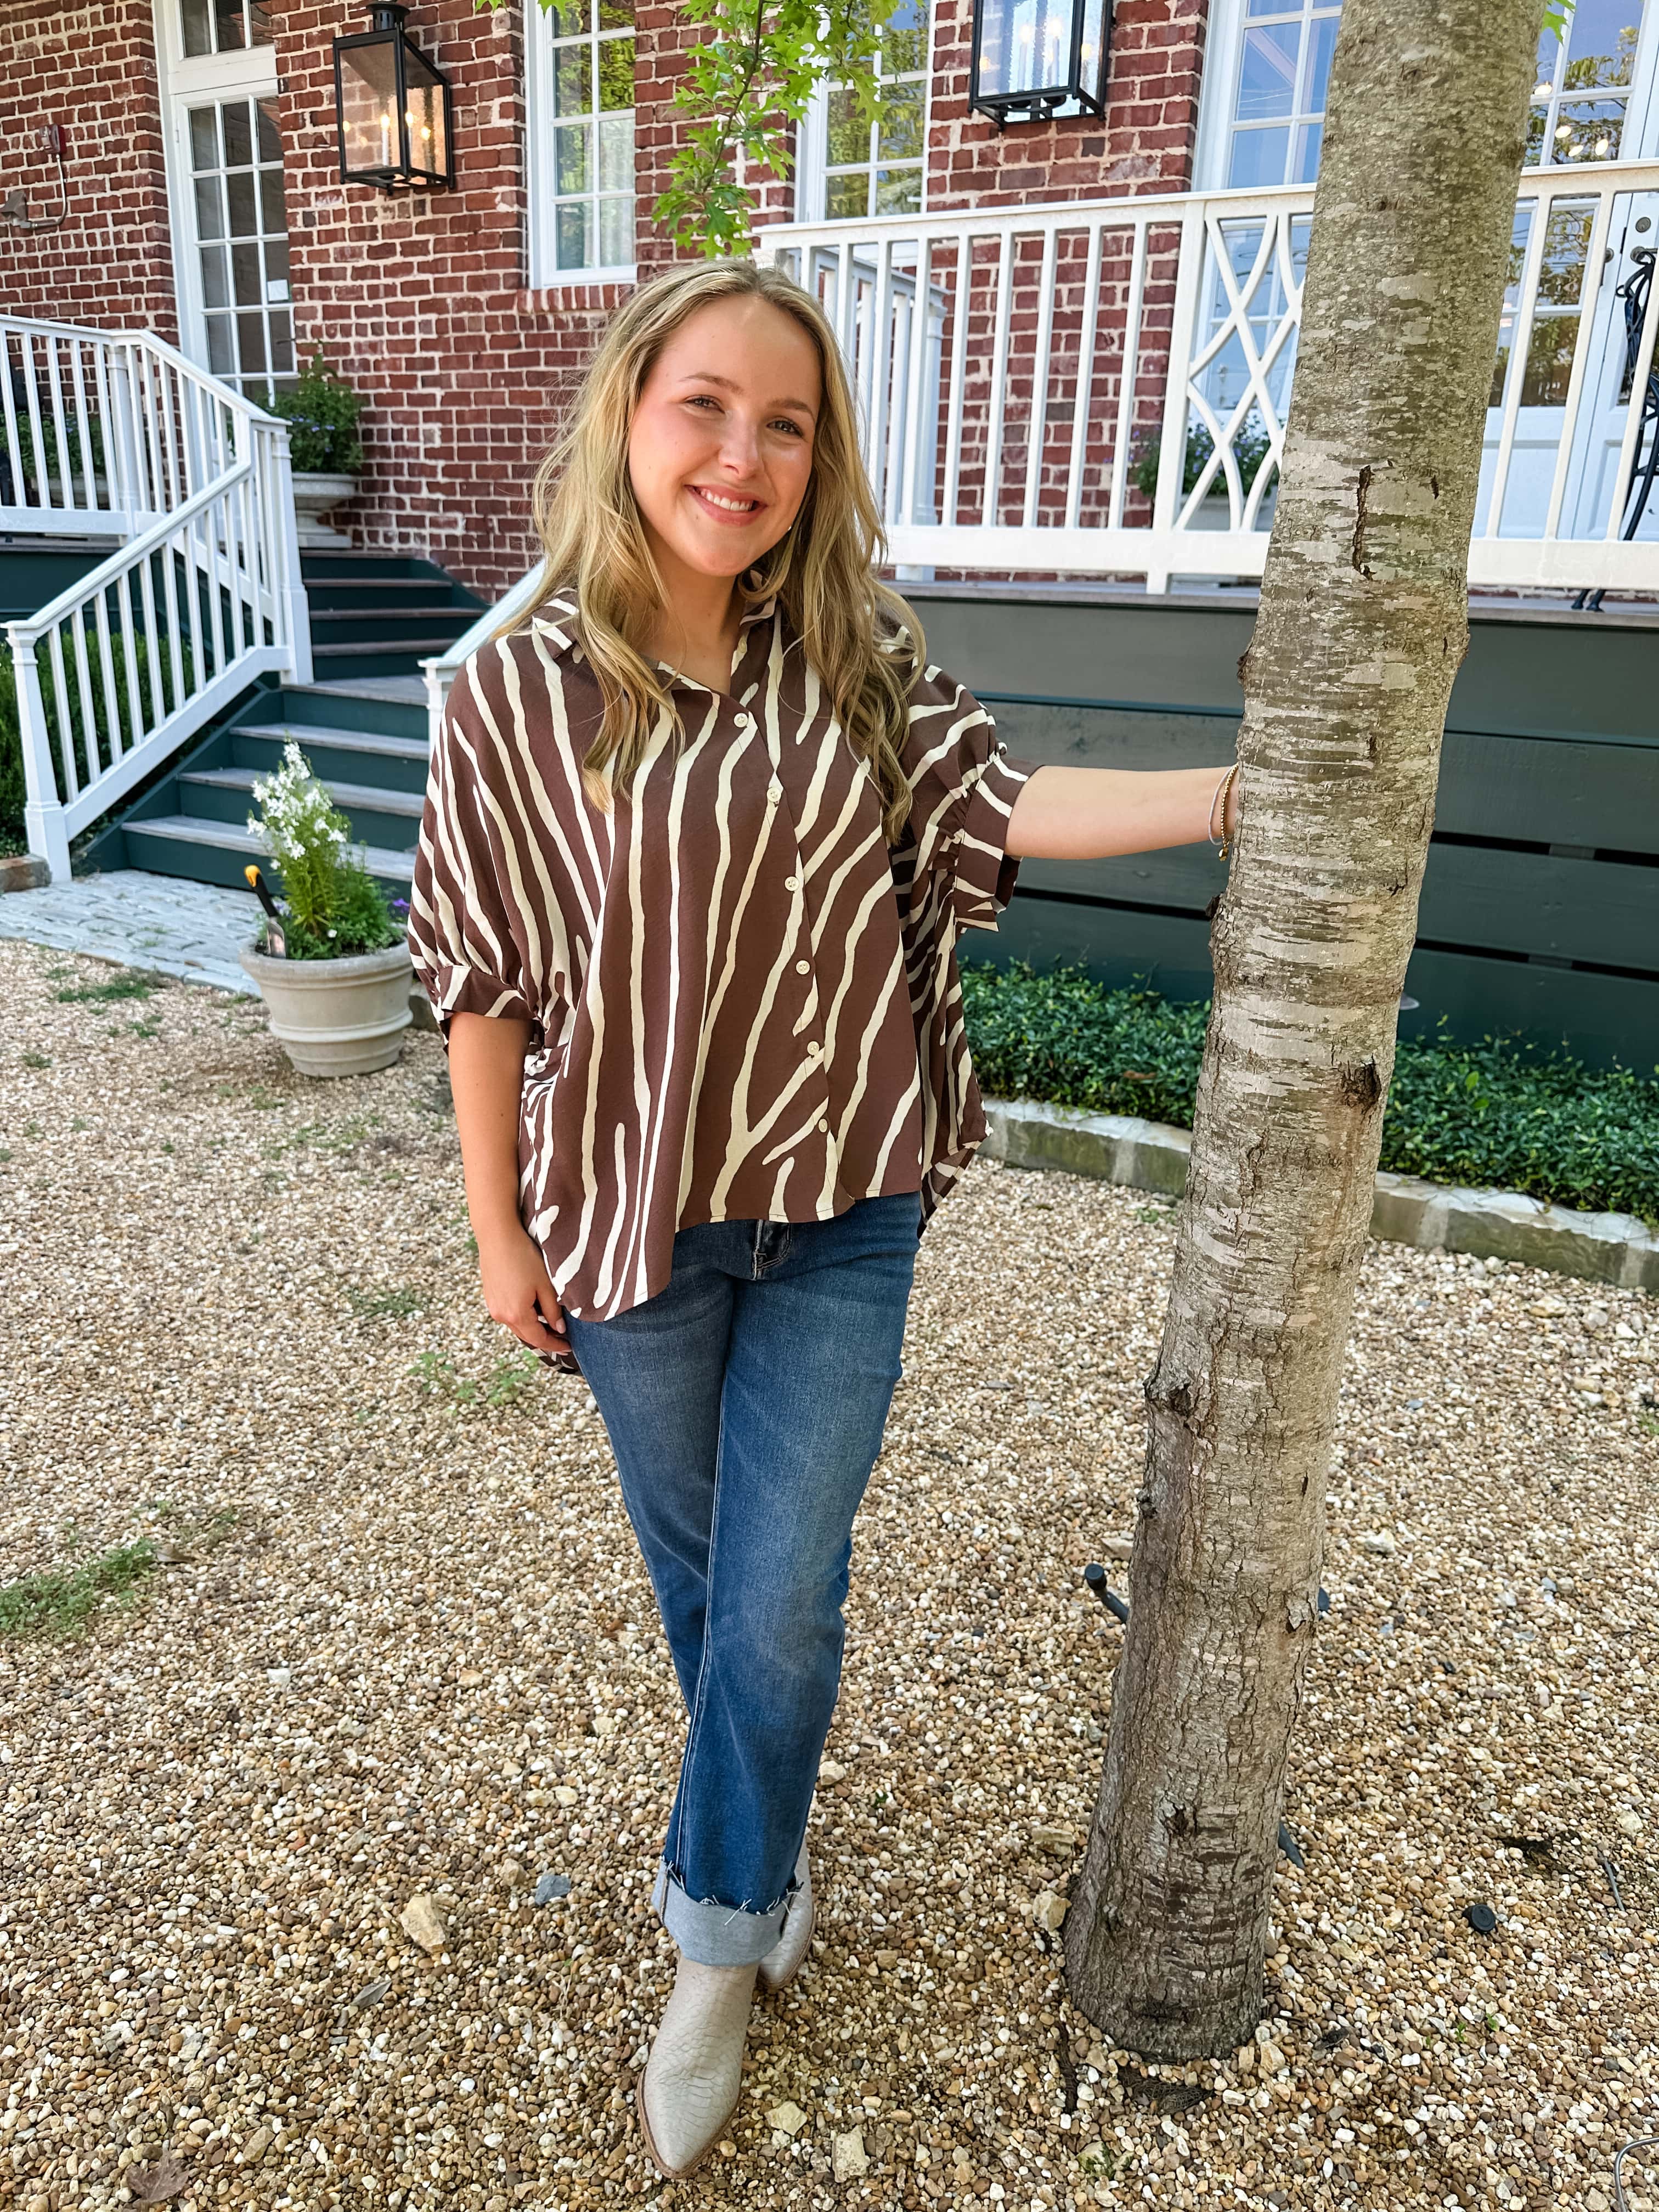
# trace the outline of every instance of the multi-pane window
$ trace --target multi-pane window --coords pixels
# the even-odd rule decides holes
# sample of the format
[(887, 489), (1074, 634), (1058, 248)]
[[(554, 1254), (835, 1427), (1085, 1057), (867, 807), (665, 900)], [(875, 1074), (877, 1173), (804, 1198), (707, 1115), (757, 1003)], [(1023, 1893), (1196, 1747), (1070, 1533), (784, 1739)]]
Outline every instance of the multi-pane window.
[(182, 0), (182, 24), (185, 57), (208, 56), (273, 44), (268, 8), (262, 0)]
[(1330, 66), (1340, 19), (1340, 0), (1247, 0), (1230, 135), (1227, 181), (1231, 187), (1246, 188), (1314, 181), (1318, 167)]
[(626, 268), (635, 262), (634, 9), (630, 0), (559, 0), (544, 12), (550, 40), (545, 59), (546, 143), (550, 148), (552, 259), (557, 271)]
[(1644, 0), (1578, 0), (1567, 21), (1565, 39), (1547, 27), (1541, 36), (1528, 131), (1528, 166), (1565, 166), (1619, 160), (1626, 130)]
[(873, 125), (861, 113), (855, 92), (844, 86), (831, 88), (827, 98), (824, 213), (830, 218), (914, 212), (921, 209), (925, 161), (924, 125), (927, 62), (927, 12), (925, 0), (903, 0), (884, 30), (875, 67), (885, 95), (881, 121)]
[(210, 369), (258, 399), (294, 374), (288, 239), (282, 152), (275, 100), (240, 97), (190, 107), (188, 112), (194, 221)]

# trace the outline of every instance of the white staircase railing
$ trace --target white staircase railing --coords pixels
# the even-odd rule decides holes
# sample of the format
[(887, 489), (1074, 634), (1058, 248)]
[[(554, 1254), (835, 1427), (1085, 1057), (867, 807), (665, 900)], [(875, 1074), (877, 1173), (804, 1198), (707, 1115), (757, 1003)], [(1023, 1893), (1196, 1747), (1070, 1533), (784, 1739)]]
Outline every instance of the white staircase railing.
[[(754, 250), (815, 290), (835, 324), (860, 402), (864, 454), (886, 520), (890, 556), (902, 568), (1141, 578), (1161, 592), (1176, 578), (1251, 579), (1263, 572), (1293, 370), (1313, 196), (1311, 186), (940, 212), (763, 228)], [(1659, 496), (1628, 543), (1626, 489), (1647, 434), (1643, 417), (1659, 309), (1641, 317), (1643, 260), (1659, 219), (1659, 161), (1528, 170), (1522, 180), (1470, 568), (1471, 583), (1490, 588), (1659, 591)]]
[(70, 874), (70, 843), (264, 672), (310, 680), (309, 622), (301, 574), (286, 427), (146, 331), (105, 332), (0, 317), (0, 411), (6, 438), (0, 460), (0, 530), (36, 537), (117, 537), (125, 541), (35, 615), (9, 624), (26, 790), (26, 842), (59, 881)]
[(519, 617), (534, 599), (543, 577), (544, 565), (538, 559), (508, 590), (498, 602), (484, 609), (465, 633), (441, 654), (421, 661), (426, 691), (429, 742), (436, 746), (445, 707), (456, 673), (474, 652), (499, 629)]

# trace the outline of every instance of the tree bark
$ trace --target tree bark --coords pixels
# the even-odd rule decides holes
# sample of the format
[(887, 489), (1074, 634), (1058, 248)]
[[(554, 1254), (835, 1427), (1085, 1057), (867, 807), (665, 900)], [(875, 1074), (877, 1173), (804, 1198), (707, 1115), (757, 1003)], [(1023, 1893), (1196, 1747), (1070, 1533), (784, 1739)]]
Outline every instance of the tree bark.
[(1249, 2039), (1259, 2016), (1285, 1765), (1317, 1616), (1324, 1498), (1354, 1285), (1367, 1233), (1398, 1013), (1433, 813), (1442, 724), (1467, 641), (1467, 559), (1542, 3), (1532, 0), (1347, 0), (1334, 58), (1279, 498), (1244, 682), (1242, 830), (1213, 933), (1215, 982), (1166, 1327), (1146, 1392), (1150, 1429), (1131, 1572), (1131, 1617), (1115, 1680), (1103, 1785), (1064, 1944), (1074, 2002), (1121, 2046), (1172, 2060), (1223, 2051)]

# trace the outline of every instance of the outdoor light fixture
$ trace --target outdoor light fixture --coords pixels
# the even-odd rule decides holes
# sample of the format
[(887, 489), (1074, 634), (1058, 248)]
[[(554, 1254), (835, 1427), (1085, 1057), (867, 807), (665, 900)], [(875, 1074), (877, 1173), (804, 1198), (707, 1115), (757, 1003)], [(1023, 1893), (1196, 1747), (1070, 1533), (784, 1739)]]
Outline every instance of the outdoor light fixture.
[(1011, 121), (1045, 120), (1061, 114), (1083, 112), (1097, 116), (1103, 112), (1110, 0), (974, 0), (969, 107), (993, 115), (1000, 129)]
[(403, 28), (406, 6), (374, 0), (370, 30), (337, 37), (333, 40), (337, 138), (341, 179), (384, 190), (447, 188), (454, 185), (451, 92), (447, 78), (417, 50)]

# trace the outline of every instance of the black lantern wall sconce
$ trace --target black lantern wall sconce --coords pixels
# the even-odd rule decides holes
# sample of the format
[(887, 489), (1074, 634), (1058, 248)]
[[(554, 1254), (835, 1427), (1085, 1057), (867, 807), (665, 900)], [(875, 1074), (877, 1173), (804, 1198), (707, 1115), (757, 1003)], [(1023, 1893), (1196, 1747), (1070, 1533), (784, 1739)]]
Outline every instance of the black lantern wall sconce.
[(974, 0), (969, 108), (992, 115), (1000, 130), (1010, 122), (1044, 120), (1065, 114), (1102, 115), (1104, 108), (1110, 0)]
[(342, 182), (372, 185), (382, 191), (451, 188), (454, 184), (452, 93), (447, 80), (420, 52), (404, 30), (406, 6), (374, 0), (370, 30), (337, 37), (333, 42), (337, 145)]

